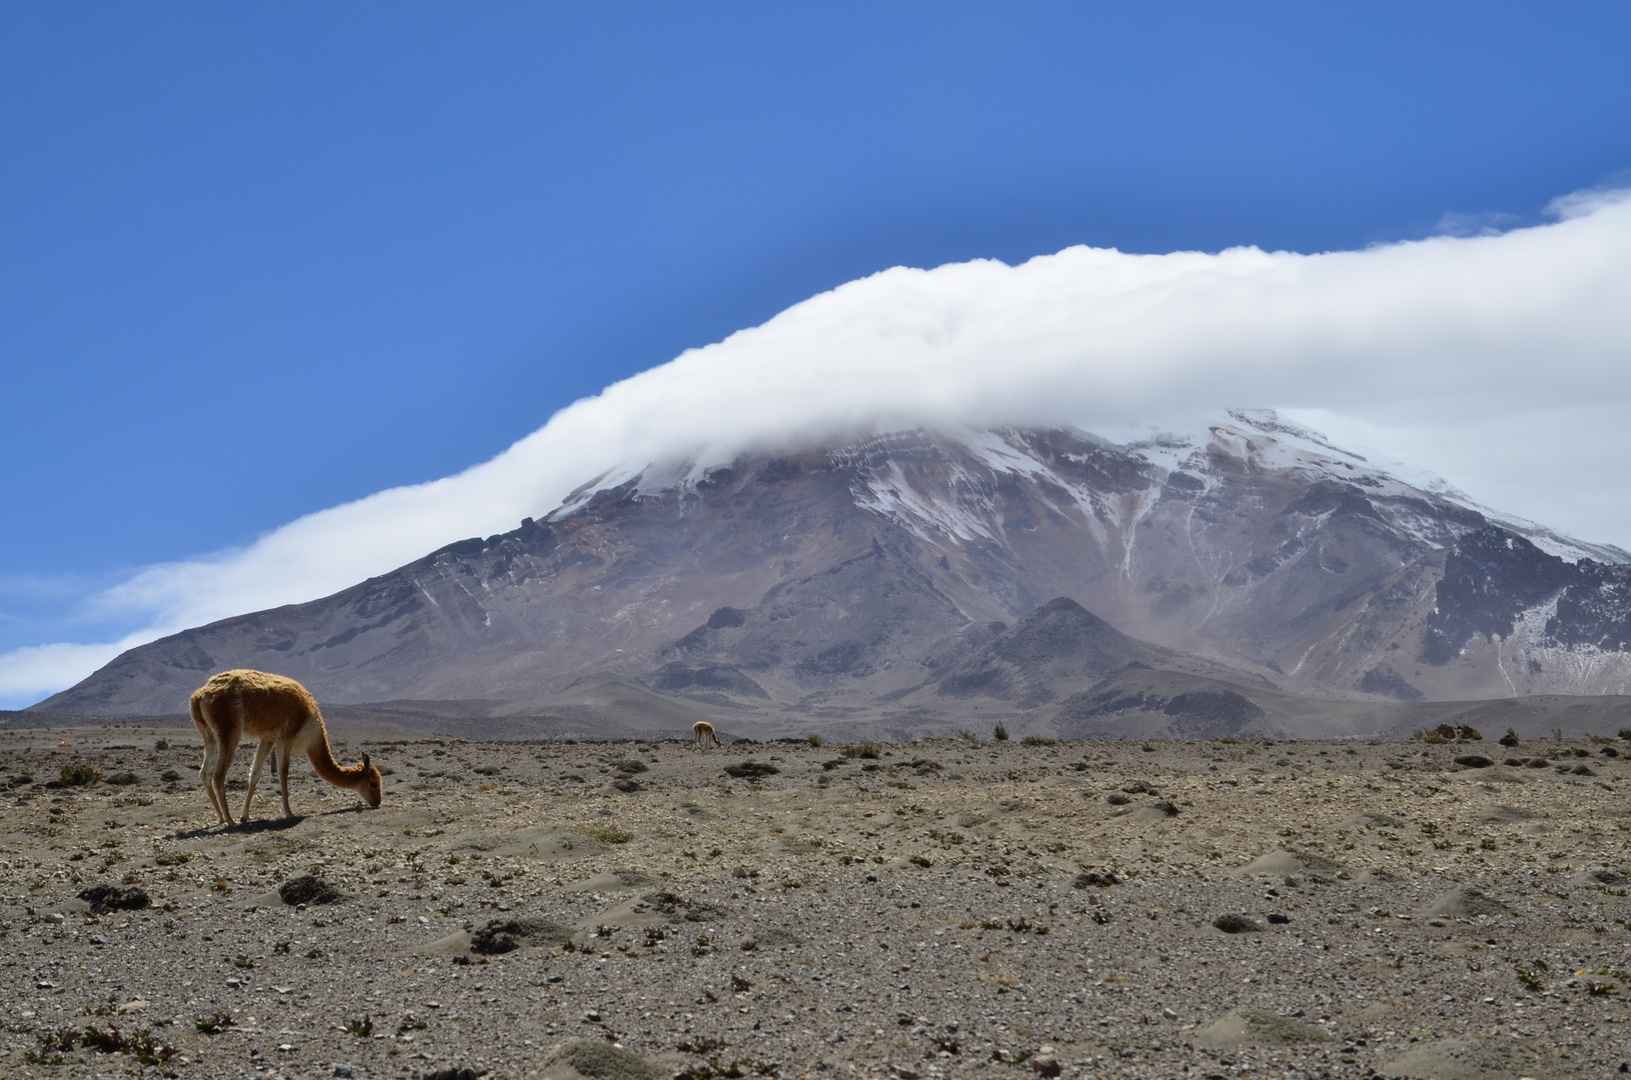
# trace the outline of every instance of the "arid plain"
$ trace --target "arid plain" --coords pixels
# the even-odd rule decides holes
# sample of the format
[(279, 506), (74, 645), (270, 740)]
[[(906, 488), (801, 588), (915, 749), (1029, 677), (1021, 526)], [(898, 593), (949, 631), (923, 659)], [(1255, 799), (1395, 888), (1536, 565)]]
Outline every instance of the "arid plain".
[[(1543, 1078), (1619, 1074), (1631, 1059), (1628, 743), (1600, 739), (1485, 741), (1008, 741), (937, 739), (870, 746), (783, 741), (702, 749), (682, 741), (483, 743), (337, 727), (336, 755), (354, 762), (365, 749), (386, 772), (384, 805), (368, 811), (294, 762), (289, 821), (263, 779), (248, 826), (219, 828), (198, 783), (199, 740), (188, 726), (119, 726), (0, 732), (0, 771), (9, 790), (0, 841), (2, 1074), (13, 1077), (530, 1077), (653, 1080), (669, 1077), (1346, 1077)], [(64, 766), (98, 769), (101, 781), (63, 786)], [(228, 795), (242, 804), (245, 752)]]

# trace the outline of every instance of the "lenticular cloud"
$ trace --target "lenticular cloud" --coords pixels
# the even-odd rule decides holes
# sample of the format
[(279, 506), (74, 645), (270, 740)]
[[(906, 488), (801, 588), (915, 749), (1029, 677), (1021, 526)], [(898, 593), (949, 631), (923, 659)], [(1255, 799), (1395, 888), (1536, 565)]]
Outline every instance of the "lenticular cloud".
[(523, 517), (545, 515), (587, 479), (660, 461), (717, 462), (744, 450), (787, 448), (899, 427), (1070, 424), (1102, 431), (1184, 423), (1228, 405), (1270, 406), (1313, 417), (1414, 456), (1484, 501), (1601, 540), (1631, 543), (1631, 503), (1606, 495), (1631, 444), (1617, 422), (1631, 398), (1631, 192), (1575, 195), (1554, 203), (1555, 223), (1493, 235), (1436, 238), (1348, 252), (1302, 254), (1245, 248), (1148, 256), (1080, 246), (1011, 267), (995, 261), (887, 270), (795, 305), (764, 324), (679, 357), (570, 406), (499, 456), (451, 478), (387, 491), (299, 519), (243, 549), (145, 570), (97, 600), (109, 610), (143, 615), (150, 626), (115, 646), (52, 646), (0, 656), (0, 695), (47, 692), (67, 685), (125, 646), (232, 614), (316, 598), (464, 537), (509, 530)]

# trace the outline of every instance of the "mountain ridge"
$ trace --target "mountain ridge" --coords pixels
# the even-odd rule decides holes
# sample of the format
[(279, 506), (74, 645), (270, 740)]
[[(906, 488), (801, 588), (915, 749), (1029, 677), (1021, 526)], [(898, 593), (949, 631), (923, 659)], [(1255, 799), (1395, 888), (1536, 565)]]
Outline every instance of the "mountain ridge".
[[(1626, 553), (1491, 516), (1441, 490), (1418, 488), (1269, 413), (1238, 411), (1200, 436), (1165, 436), (1121, 447), (1076, 430), (892, 431), (837, 448), (739, 458), (726, 465), (619, 471), (587, 483), (551, 513), (504, 534), (461, 541), (324, 599), (224, 619), (127, 652), (80, 684), (33, 707), (44, 712), (169, 713), (215, 669), (252, 665), (300, 677), (323, 701), (342, 705), (402, 699), (544, 700), (587, 678), (612, 678), (666, 698), (742, 715), (938, 716), (949, 725), (997, 712), (1038, 717), (1108, 673), (1090, 654), (1291, 694), (1341, 700), (1447, 701), (1533, 694), (1616, 694), (1631, 690), (1631, 571)], [(991, 644), (1037, 613), (1064, 618), (1092, 645), (1066, 669), (1004, 655)]]

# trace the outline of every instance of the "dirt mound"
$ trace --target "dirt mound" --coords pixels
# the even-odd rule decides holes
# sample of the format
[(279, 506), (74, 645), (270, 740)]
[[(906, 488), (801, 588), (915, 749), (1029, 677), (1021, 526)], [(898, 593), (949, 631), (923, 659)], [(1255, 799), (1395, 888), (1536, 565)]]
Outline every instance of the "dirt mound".
[(1453, 918), (1470, 918), (1482, 915), (1494, 916), (1507, 914), (1509, 909), (1498, 901), (1486, 895), (1474, 886), (1461, 886), (1440, 895), (1421, 910), (1421, 914)]
[(1447, 1039), (1414, 1048), (1386, 1067), (1386, 1075), (1437, 1080), (1486, 1080), (1497, 1077), (1528, 1077), (1540, 1080), (1565, 1075), (1575, 1070), (1561, 1068), (1555, 1053), (1526, 1040), (1498, 1037), (1478, 1039)]
[(677, 915), (689, 922), (706, 922), (717, 921), (729, 914), (728, 909), (717, 905), (681, 896), (669, 891), (659, 891), (642, 896), (643, 902), (664, 915)]
[(1488, 804), (1480, 810), (1478, 816), (1479, 820), (1496, 823), (1508, 823), (1532, 819), (1536, 817), (1535, 813), (1521, 808), (1505, 804)]
[(1381, 812), (1371, 811), (1363, 811), (1349, 817), (1338, 823), (1337, 829), (1353, 829), (1369, 827), (1376, 828), (1399, 828), (1405, 825), (1404, 821)]
[(1248, 864), (1233, 871), (1232, 876), (1268, 875), (1279, 876), (1307, 873), (1330, 875), (1342, 871), (1341, 864), (1317, 854), (1278, 849), (1265, 854)]
[(1288, 1046), (1331, 1041), (1330, 1034), (1318, 1026), (1263, 1010), (1245, 1009), (1227, 1013), (1198, 1030), (1193, 1040), (1196, 1045), (1211, 1049), (1232, 1049), (1242, 1047), (1265, 1047)]
[(788, 931), (776, 928), (767, 928), (744, 940), (743, 948), (768, 948), (795, 947), (803, 944), (803, 939)]

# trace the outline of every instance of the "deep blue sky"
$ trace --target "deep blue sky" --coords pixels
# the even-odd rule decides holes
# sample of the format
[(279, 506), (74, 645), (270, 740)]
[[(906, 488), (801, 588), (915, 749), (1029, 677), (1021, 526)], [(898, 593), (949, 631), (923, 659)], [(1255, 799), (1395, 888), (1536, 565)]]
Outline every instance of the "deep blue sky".
[(815, 4), (0, 4), (0, 649), (86, 635), (82, 597), (136, 567), (238, 544), (297, 516), (390, 486), (440, 477), (492, 456), (573, 399), (765, 318), (808, 295), (897, 263), (924, 266), (985, 255), (1012, 262), (1080, 243), (1151, 252), (1252, 243), (1312, 252), (1432, 233), (1447, 212), (1499, 223), (1533, 221), (1550, 198), (1617, 178), (1631, 163), (1631, 7), (1620, 5), (825, 3)]

